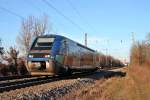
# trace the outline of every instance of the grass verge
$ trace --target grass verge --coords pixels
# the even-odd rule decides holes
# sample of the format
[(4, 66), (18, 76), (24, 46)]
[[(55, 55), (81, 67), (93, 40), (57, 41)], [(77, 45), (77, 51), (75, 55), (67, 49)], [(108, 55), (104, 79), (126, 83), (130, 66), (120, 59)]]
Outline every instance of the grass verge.
[(69, 100), (70, 98), (74, 100), (79, 100), (77, 99), (84, 100), (149, 100), (150, 96), (149, 93), (150, 95), (150, 69), (146, 66), (130, 66), (130, 67), (126, 69), (127, 75), (124, 77), (114, 77), (107, 79), (104, 78), (99, 80), (96, 80), (95, 84), (91, 86), (81, 88), (79, 91), (75, 91), (71, 93), (68, 94), (61, 99), (65, 100)]

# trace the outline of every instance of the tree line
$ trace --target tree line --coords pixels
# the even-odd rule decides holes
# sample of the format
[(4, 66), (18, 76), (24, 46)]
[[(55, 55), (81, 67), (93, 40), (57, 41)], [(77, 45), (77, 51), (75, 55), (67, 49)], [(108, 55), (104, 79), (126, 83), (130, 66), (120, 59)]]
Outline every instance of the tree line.
[(131, 51), (130, 62), (131, 65), (144, 65), (142, 64), (150, 65), (150, 33), (146, 36), (145, 40), (141, 41), (142, 42), (138, 41), (135, 41), (132, 45)]

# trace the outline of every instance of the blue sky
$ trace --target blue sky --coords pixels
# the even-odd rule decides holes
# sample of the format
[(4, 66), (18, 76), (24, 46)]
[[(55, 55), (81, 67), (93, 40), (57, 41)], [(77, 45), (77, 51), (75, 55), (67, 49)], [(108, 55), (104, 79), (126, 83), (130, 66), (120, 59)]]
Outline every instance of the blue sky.
[[(32, 15), (36, 17), (41, 17), (45, 12), (49, 17), (49, 21), (52, 26), (51, 33), (55, 33), (63, 35), (81, 43), (84, 43), (84, 32), (88, 33), (88, 46), (96, 50), (106, 53), (106, 47), (108, 50), (108, 54), (112, 55), (117, 58), (122, 59), (128, 59), (129, 55), (129, 51), (131, 46), (131, 32), (135, 32), (135, 39), (140, 40), (144, 39), (147, 33), (150, 32), (149, 24), (150, 24), (150, 0), (48, 0), (49, 4), (50, 3), (62, 13), (74, 22), (80, 26), (83, 30), (78, 29), (75, 25), (72, 24), (61, 16), (53, 9), (49, 7), (41, 0), (0, 0), (0, 6), (18, 14), (19, 15), (25, 18), (28, 16)], [(20, 30), (21, 19), (20, 18), (5, 11), (0, 8), (0, 37), (3, 41), (3, 45), (7, 47), (11, 46), (16, 45), (16, 37)], [(121, 42), (122, 39), (122, 44)]]

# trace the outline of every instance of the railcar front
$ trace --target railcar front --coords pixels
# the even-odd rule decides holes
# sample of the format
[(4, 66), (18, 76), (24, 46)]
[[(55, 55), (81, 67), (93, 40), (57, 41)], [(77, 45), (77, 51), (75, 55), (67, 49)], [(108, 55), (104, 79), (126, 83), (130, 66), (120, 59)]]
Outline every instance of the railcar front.
[(55, 65), (55, 61), (54, 59), (55, 53), (56, 53), (59, 46), (59, 38), (55, 36), (40, 36), (36, 38), (30, 48), (27, 59), (27, 68), (31, 75), (54, 75), (58, 73), (59, 72)]

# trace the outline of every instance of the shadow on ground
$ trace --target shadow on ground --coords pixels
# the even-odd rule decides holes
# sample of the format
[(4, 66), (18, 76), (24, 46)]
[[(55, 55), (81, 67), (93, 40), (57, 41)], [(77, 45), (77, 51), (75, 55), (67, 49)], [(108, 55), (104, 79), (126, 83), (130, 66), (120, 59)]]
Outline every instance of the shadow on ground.
[(103, 70), (99, 70), (95, 72), (94, 73), (94, 74), (88, 76), (85, 78), (90, 78), (98, 80), (102, 78), (106, 78), (117, 77), (125, 77), (126, 76), (126, 72), (119, 71), (115, 71)]

